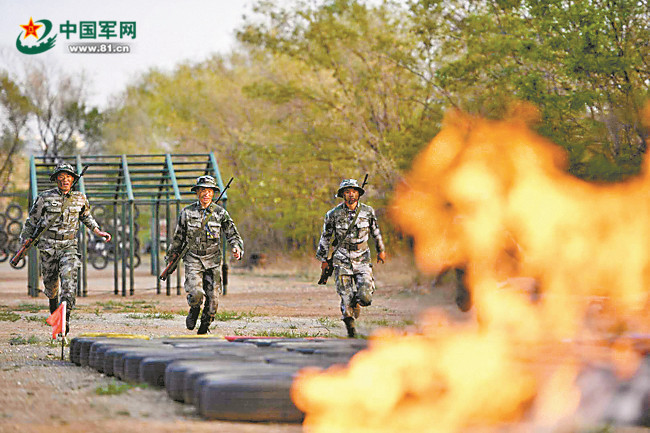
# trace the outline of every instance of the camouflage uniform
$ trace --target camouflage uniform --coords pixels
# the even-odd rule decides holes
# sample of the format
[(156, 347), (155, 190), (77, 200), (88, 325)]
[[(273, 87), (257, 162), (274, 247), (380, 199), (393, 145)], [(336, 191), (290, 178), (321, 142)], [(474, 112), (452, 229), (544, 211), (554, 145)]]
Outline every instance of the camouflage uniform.
[(185, 277), (184, 288), (187, 294), (187, 302), (190, 307), (200, 307), (205, 296), (205, 302), (201, 322), (211, 323), (214, 319), (218, 305), (218, 296), (222, 288), (221, 266), (222, 262), (222, 255), (220, 233), (222, 229), (226, 238), (232, 249), (236, 247), (243, 252), (243, 241), (235, 225), (228, 212), (220, 206), (212, 203), (204, 211), (198, 201), (186, 207), (180, 212), (172, 243), (167, 251), (167, 258), (180, 253), (188, 240), (188, 235), (200, 229), (204, 217), (208, 211), (209, 216), (204, 229), (200, 233), (184, 258)]
[[(59, 292), (59, 277), (61, 281), (61, 301), (67, 301), (67, 307), (68, 311), (74, 308), (77, 285), (77, 277), (81, 262), (77, 246), (77, 233), (79, 229), (79, 221), (83, 222), (91, 231), (100, 227), (90, 213), (90, 206), (86, 197), (82, 192), (70, 191), (67, 199), (58, 188), (53, 188), (39, 194), (31, 209), (20, 236), (21, 243), (33, 236), (40, 225), (46, 226), (54, 219), (52, 226), (40, 236), (37, 247), (40, 253), (40, 270), (43, 278), (45, 295), (51, 300), (57, 300)], [(72, 167), (67, 164), (58, 165), (50, 179), (53, 180), (59, 172), (65, 171), (77, 176)], [(64, 199), (67, 201), (66, 208), (61, 212)]]
[[(368, 243), (369, 235), (373, 236), (375, 240), (377, 253), (385, 251), (383, 240), (378, 225), (374, 209), (370, 206), (359, 202), (357, 206), (360, 207), (359, 214), (353, 227), (345, 239), (341, 239), (345, 234), (353, 220), (356, 210), (350, 210), (343, 202), (329, 211), (325, 217), (322, 233), (317, 251), (316, 258), (322, 262), (328, 259), (328, 252), (333, 241), (333, 235), (339, 242), (343, 241), (333, 257), (334, 272), (337, 292), (341, 299), (340, 307), (344, 321), (358, 316), (358, 305), (367, 306), (371, 304), (375, 286), (372, 269), (370, 249)], [(345, 187), (347, 181), (343, 181), (339, 190), (339, 197)], [(362, 195), (363, 188), (355, 187), (360, 190)]]

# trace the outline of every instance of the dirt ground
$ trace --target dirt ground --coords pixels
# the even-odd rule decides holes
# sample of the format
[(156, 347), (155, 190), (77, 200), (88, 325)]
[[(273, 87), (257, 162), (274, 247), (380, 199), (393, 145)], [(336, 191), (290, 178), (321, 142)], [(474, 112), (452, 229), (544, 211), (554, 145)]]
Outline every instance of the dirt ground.
[[(65, 360), (61, 360), (61, 347), (51, 344), (51, 327), (44, 322), (49, 314), (46, 298), (41, 294), (36, 299), (27, 295), (27, 268), (14, 270), (5, 262), (0, 264), (0, 385), (0, 432), (140, 432), (144, 431), (179, 432), (290, 433), (303, 431), (300, 425), (238, 423), (206, 421), (195, 413), (194, 407), (172, 401), (162, 389), (134, 387), (119, 395), (98, 395), (97, 390), (115, 382), (114, 378), (105, 376), (88, 367), (79, 367), (69, 362), (67, 347)], [(213, 325), (212, 333), (220, 335), (281, 335), (343, 337), (345, 333), (338, 307), (339, 300), (331, 281), (326, 287), (315, 284), (319, 273), (317, 261), (285, 261), (254, 269), (232, 268), (227, 295), (220, 298), (219, 312), (233, 313)], [(187, 309), (185, 295), (176, 295), (176, 287), (172, 288), (172, 295), (156, 294), (156, 278), (149, 273), (149, 264), (144, 263), (135, 272), (135, 295), (123, 296), (114, 294), (112, 267), (99, 271), (90, 268), (88, 275), (88, 296), (78, 298), (71, 322), (70, 338), (89, 332), (114, 332), (146, 335), (151, 337), (188, 334), (184, 324)], [(377, 286), (373, 305), (363, 310), (358, 326), (361, 335), (368, 336), (379, 327), (409, 328), (417, 325), (418, 315), (428, 307), (438, 306), (461, 318), (452, 303), (452, 288), (443, 285), (432, 290), (430, 280), (420, 277), (407, 260), (393, 260), (374, 269)]]

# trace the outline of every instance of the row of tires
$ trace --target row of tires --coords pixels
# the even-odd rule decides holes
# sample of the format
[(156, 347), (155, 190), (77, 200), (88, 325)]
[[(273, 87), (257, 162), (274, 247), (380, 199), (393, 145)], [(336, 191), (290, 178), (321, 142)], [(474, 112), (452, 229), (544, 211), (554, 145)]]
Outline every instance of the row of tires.
[(0, 229), (4, 227), (12, 222), (19, 222), (23, 220), (23, 210), (21, 206), (15, 203), (10, 203), (4, 211), (0, 213)]
[[(15, 203), (8, 205), (4, 212), (0, 212), (0, 263), (5, 262), (19, 250), (21, 246), (19, 237), (23, 227), (23, 210), (21, 206)], [(23, 259), (18, 264), (17, 268), (21, 268), (25, 266), (27, 260)]]
[(326, 368), (335, 365), (346, 365), (352, 356), (367, 346), (364, 340), (334, 339), (265, 339), (240, 337), (227, 340), (216, 337), (199, 337), (193, 336), (174, 338), (146, 339), (135, 336), (116, 335), (108, 336), (76, 337), (70, 343), (70, 360), (79, 366), (90, 367), (106, 375), (131, 383), (144, 383), (156, 387), (164, 387), (169, 397), (176, 401), (194, 405), (198, 413), (205, 418), (232, 421), (301, 423), (305, 415), (294, 405), (290, 395), (291, 384), (300, 370), (307, 367)]
[[(112, 230), (108, 230), (113, 235), (113, 239), (111, 243), (107, 244), (96, 238), (88, 230), (88, 237), (89, 241), (88, 245), (89, 263), (96, 269), (100, 270), (106, 268), (110, 262), (115, 260), (115, 247), (123, 248), (128, 252), (130, 248), (129, 235), (131, 226), (127, 223), (126, 228), (126, 239), (122, 240), (123, 232), (119, 228), (115, 234)], [(111, 206), (100, 205), (92, 206), (92, 212), (94, 217), (98, 224), (106, 230), (114, 226), (113, 213), (116, 209)], [(141, 247), (140, 240), (138, 239), (139, 225), (136, 221), (134, 224), (134, 268), (140, 267), (141, 259), (139, 254)], [(133, 218), (137, 219), (140, 213), (137, 205), (134, 205), (134, 213)], [(120, 217), (117, 218), (117, 227), (122, 227), (122, 221)]]

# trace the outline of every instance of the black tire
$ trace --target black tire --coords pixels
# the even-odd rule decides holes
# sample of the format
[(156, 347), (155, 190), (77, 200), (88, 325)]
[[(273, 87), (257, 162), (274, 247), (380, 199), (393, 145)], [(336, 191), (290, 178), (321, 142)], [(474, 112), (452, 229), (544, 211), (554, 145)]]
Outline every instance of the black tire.
[(104, 206), (105, 205), (96, 205), (92, 207), (91, 211), (93, 216), (97, 221), (102, 220), (102, 223), (106, 214), (106, 210)]
[(139, 377), (139, 381), (154, 386), (165, 387), (165, 374), (167, 366), (175, 362), (195, 360), (198, 361), (204, 361), (208, 360), (213, 363), (218, 362), (225, 362), (232, 363), (243, 362), (243, 357), (235, 355), (223, 355), (214, 350), (204, 349), (206, 350), (184, 351), (181, 353), (172, 353), (162, 356), (153, 356), (145, 358), (140, 365)]
[(90, 261), (93, 268), (100, 270), (106, 268), (108, 264), (108, 259), (106, 256), (99, 254), (92, 254), (91, 257)]
[(6, 214), (0, 214), (0, 231), (5, 226), (7, 219), (8, 218), (4, 215)]
[(93, 339), (89, 339), (87, 340), (82, 340), (79, 344), (79, 365), (83, 367), (89, 365), (89, 359), (91, 346), (97, 341)]
[(10, 253), (16, 253), (21, 247), (20, 239), (18, 238), (14, 238), (10, 237), (8, 242), (7, 245), (7, 251)]
[(164, 379), (165, 387), (169, 397), (176, 401), (185, 402), (184, 392), (185, 388), (185, 382), (191, 373), (198, 374), (202, 373), (207, 374), (221, 372), (230, 372), (247, 364), (245, 362), (220, 360), (178, 360), (166, 365)]
[(78, 365), (78, 349), (79, 337), (75, 337), (70, 341), (69, 348), (69, 360), (74, 363)]
[(17, 204), (13, 203), (7, 207), (7, 208), (5, 212), (8, 218), (12, 221), (18, 221), (22, 220), (23, 214), (22, 208)]
[(305, 414), (297, 408), (291, 398), (290, 392), (293, 381), (293, 374), (273, 374), (256, 377), (241, 377), (208, 381), (200, 388), (197, 410), (204, 418), (232, 421), (262, 422), (302, 423)]
[[(122, 347), (140, 347), (144, 344), (141, 339), (125, 339), (120, 338), (116, 339), (108, 339), (95, 343), (91, 348), (89, 362), (89, 366), (103, 373), (107, 354), (110, 350)], [(112, 360), (111, 362), (111, 369), (112, 367)]]
[(215, 379), (220, 380), (225, 378), (258, 376), (268, 374), (295, 372), (299, 369), (294, 366), (288, 365), (272, 365), (257, 361), (258, 362), (242, 362), (230, 367), (226, 369), (220, 367), (213, 371), (210, 367), (189, 370), (184, 376), (183, 381), (183, 400), (185, 403), (197, 405), (199, 400), (199, 395), (204, 383), (208, 382)]
[(151, 345), (153, 346), (139, 347), (126, 347), (118, 348), (114, 357), (113, 364), (113, 375), (118, 379), (126, 381), (137, 382), (139, 378), (139, 364), (143, 358), (153, 355), (157, 353), (162, 353), (163, 348), (159, 345)]
[(83, 342), (89, 341), (94, 342), (99, 339), (95, 337), (76, 337), (71, 340), (70, 345), (70, 351), (69, 355), (70, 357), (70, 361), (77, 365), (81, 365), (80, 358), (81, 346)]
[(135, 268), (139, 267), (141, 263), (141, 259), (139, 255), (138, 254), (134, 254), (134, 262), (133, 267)]
[(19, 236), (22, 230), (22, 222), (18, 221), (11, 221), (7, 226), (6, 232), (10, 235), (15, 237)]
[(8, 243), (9, 238), (8, 234), (4, 231), (0, 231), (0, 248), (6, 248)]
[(4, 247), (0, 247), (0, 263), (4, 262), (9, 258), (9, 254), (8, 253), (5, 249)]

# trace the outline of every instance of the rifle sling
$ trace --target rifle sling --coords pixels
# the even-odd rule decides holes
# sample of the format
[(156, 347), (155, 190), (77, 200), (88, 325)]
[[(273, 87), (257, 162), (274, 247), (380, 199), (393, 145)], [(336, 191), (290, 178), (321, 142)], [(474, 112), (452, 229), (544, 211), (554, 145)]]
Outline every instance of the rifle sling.
[(201, 224), (200, 228), (193, 232), (186, 245), (179, 256), (180, 259), (187, 253), (195, 241), (197, 236), (204, 230), (207, 223), (212, 213), (212, 202), (206, 209), (207, 211), (204, 216)]
[(71, 196), (72, 190), (66, 195), (64, 195), (61, 208), (61, 212), (57, 215), (51, 219), (45, 228), (36, 234), (33, 241), (35, 244), (42, 234), (49, 230), (59, 217), (62, 217), (65, 211), (69, 206), (69, 199)]
[(340, 239), (335, 236), (335, 241), (331, 244), (335, 245), (335, 248), (330, 256), (329, 260), (332, 260), (335, 254), (338, 250), (351, 231), (352, 228), (355, 224), (359, 215), (361, 207), (361, 203), (357, 202), (357, 208), (355, 213), (354, 218), (345, 233)]

